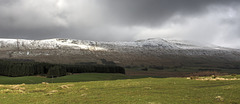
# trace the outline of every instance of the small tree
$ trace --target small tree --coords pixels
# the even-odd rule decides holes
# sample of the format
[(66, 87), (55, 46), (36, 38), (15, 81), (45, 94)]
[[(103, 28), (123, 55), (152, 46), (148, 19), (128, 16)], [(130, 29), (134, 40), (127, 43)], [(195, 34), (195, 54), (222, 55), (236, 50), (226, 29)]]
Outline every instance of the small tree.
[(140, 70), (147, 71), (148, 71), (148, 68), (144, 68)]
[(47, 77), (50, 78), (62, 76), (60, 74), (60, 71), (58, 71), (62, 68), (58, 66), (53, 66), (55, 67), (52, 67), (48, 70)]

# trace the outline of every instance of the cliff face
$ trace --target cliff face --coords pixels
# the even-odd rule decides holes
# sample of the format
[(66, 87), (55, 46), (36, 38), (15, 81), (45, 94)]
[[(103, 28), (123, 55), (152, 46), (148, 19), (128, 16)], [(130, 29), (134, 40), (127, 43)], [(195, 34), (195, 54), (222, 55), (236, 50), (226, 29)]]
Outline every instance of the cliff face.
[(105, 59), (109, 61), (112, 61), (120, 65), (126, 66), (155, 65), (170, 66), (193, 65), (209, 66), (214, 65), (221, 65), (219, 66), (237, 64), (240, 62), (240, 52), (238, 49), (234, 49), (209, 45), (204, 45), (197, 43), (186, 41), (169, 40), (157, 39), (153, 39), (141, 40), (129, 42), (108, 42), (90, 41), (84, 40), (62, 39), (57, 39), (35, 40), (13, 39), (0, 39), (0, 58), (32, 59), (38, 61), (44, 62), (59, 63), (68, 63), (91, 62), (96, 62), (101, 63), (101, 59)]

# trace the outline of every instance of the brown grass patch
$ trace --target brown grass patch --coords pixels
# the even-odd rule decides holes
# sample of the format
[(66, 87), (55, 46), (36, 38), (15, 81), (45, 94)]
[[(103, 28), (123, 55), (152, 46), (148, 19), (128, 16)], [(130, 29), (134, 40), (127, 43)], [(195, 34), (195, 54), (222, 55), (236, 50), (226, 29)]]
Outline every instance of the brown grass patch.
[(62, 85), (58, 87), (61, 89), (69, 89), (69, 88), (74, 86), (74, 84), (68, 84), (66, 85)]
[(47, 85), (50, 83), (44, 82), (42, 82), (42, 84)]
[(35, 89), (30, 92), (46, 92), (47, 89), (45, 88), (35, 88)]
[(53, 95), (53, 94), (58, 92), (58, 90), (51, 90), (53, 91), (49, 91), (46, 95)]
[(25, 84), (21, 84), (19, 85), (0, 85), (1, 89), (2, 88), (4, 89), (0, 90), (1, 93), (25, 93), (25, 86), (24, 88)]
[(192, 77), (187, 77), (187, 79), (196, 80), (210, 80), (214, 81), (227, 80), (240, 80), (240, 79), (236, 78), (226, 78), (212, 77), (198, 77), (194, 76)]
[(215, 71), (199, 71), (201, 72), (197, 72), (189, 74), (189, 76), (213, 76), (211, 75), (217, 76), (221, 76), (228, 75), (228, 73), (222, 73)]

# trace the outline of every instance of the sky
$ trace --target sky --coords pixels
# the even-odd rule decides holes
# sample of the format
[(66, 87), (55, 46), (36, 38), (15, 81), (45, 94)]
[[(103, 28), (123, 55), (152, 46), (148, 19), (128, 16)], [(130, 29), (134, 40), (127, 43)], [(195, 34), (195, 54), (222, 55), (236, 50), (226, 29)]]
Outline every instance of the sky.
[(85, 40), (110, 41), (131, 41), (150, 38), (158, 38), (180, 40), (188, 40), (234, 48), (240, 48), (240, 0), (0, 0), (0, 38), (10, 38), (33, 39), (65, 38)]

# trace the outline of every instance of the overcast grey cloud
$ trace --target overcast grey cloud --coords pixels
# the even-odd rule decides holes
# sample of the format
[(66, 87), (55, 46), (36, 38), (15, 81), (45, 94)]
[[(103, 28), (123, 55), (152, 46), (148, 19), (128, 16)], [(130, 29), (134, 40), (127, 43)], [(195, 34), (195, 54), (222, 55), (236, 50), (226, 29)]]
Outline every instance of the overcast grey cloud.
[(240, 48), (240, 13), (240, 0), (0, 0), (0, 38), (16, 38), (35, 39), (58, 38), (68, 38), (107, 41), (125, 41), (158, 37), (156, 38), (176, 39), (191, 40), (210, 43), (223, 46), (235, 47)]

